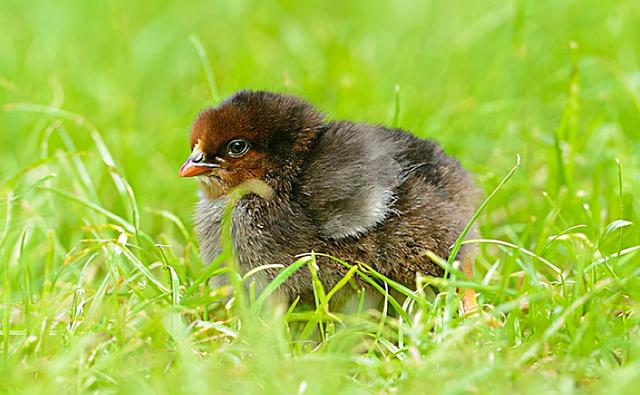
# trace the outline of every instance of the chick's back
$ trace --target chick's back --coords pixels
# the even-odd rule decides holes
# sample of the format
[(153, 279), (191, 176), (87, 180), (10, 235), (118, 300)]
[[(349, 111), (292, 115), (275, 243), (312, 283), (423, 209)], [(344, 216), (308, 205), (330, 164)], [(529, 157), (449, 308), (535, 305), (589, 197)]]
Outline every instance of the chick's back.
[[(469, 175), (456, 159), (446, 155), (434, 141), (418, 138), (399, 129), (341, 121), (328, 123), (320, 133), (302, 170), (297, 195), (301, 205), (307, 210), (327, 253), (348, 260), (366, 262), (383, 274), (408, 285), (414, 283), (416, 272), (433, 275), (442, 275), (442, 270), (425, 255), (429, 250), (444, 258), (471, 216), (477, 199), (477, 191)], [(461, 255), (470, 252), (463, 248)]]

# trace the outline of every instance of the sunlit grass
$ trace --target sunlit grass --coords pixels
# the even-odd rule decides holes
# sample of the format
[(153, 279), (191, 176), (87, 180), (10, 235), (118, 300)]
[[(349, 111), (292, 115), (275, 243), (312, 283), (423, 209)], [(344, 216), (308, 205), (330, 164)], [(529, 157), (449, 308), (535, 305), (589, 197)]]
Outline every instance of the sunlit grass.
[[(198, 2), (103, 3), (6, 1), (0, 12), (0, 110), (0, 304), (0, 389), (10, 393), (382, 393), (632, 393), (640, 384), (640, 262), (639, 201), (640, 155), (640, 6), (633, 0), (604, 3), (593, 1), (385, 2), (228, 2), (205, 5)], [(418, 277), (412, 289), (388, 280), (362, 262), (339, 262), (350, 268), (346, 279), (331, 290), (314, 281), (316, 304), (311, 306), (271, 307), (269, 297), (293, 270), (309, 270), (314, 280), (323, 273), (311, 252), (284, 267), (262, 295), (246, 285), (255, 273), (236, 274), (228, 251), (209, 267), (200, 261), (191, 221), (196, 185), (177, 178), (177, 168), (188, 153), (187, 128), (198, 110), (240, 88), (265, 88), (297, 94), (309, 99), (330, 117), (397, 125), (423, 137), (435, 138), (470, 170), (489, 199), (478, 217), (479, 239), (465, 241), (479, 247), (473, 278), (465, 276), (454, 262), (435, 258), (451, 275), (446, 278)], [(346, 314), (331, 309), (331, 299), (341, 287), (352, 287), (351, 275), (367, 281), (388, 300), (384, 310)], [(459, 288), (475, 288), (483, 313), (466, 317), (459, 314)], [(207, 280), (213, 276), (230, 276), (229, 285), (211, 288)]]

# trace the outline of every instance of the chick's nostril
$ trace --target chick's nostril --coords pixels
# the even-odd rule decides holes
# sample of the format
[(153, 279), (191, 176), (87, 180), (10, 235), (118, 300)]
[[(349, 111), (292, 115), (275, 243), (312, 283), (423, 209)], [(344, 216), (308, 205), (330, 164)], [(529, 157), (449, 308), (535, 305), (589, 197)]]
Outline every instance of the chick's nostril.
[(200, 152), (192, 158), (192, 162), (197, 163), (201, 162), (204, 158), (204, 154), (201, 152)]

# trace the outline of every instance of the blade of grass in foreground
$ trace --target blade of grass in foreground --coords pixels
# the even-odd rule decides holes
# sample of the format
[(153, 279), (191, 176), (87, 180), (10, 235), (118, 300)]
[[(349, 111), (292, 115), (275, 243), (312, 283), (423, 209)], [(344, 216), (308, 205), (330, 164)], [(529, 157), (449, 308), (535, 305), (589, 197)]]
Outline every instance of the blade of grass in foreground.
[(11, 290), (9, 272), (10, 265), (7, 259), (4, 259), (4, 251), (5, 241), (7, 237), (12, 217), (13, 195), (13, 191), (9, 190), (6, 195), (7, 203), (6, 208), (4, 228), (0, 237), (0, 271), (3, 275), (2, 281), (3, 287), (2, 291), (4, 308), (2, 308), (3, 338), (3, 353), (5, 360), (8, 360), (9, 355), (9, 342), (11, 310), (9, 307), (11, 298), (10, 295)]
[[(315, 253), (315, 256), (325, 257), (332, 260), (349, 269), (353, 267), (357, 267), (357, 275), (364, 280), (382, 295), (388, 298), (389, 303), (393, 306), (395, 311), (406, 320), (409, 321), (409, 317), (407, 313), (393, 296), (389, 295), (382, 286), (368, 275), (367, 276), (368, 271), (365, 266), (360, 264), (352, 265), (331, 255), (319, 253)], [(407, 288), (396, 283), (391, 280), (387, 283), (387, 278), (371, 269), (371, 274), (376, 273), (374, 275), (393, 288), (396, 284), (400, 286), (396, 290), (403, 294), (403, 290), (408, 290)], [(405, 296), (411, 297), (416, 295), (410, 290)], [(309, 255), (303, 254), (304, 257)]]
[(279, 286), (283, 284), (292, 274), (313, 259), (309, 256), (305, 256), (300, 258), (292, 264), (288, 266), (280, 272), (276, 276), (262, 291), (256, 300), (252, 305), (250, 309), (251, 315), (255, 317), (259, 315), (265, 302), (267, 301), (271, 294), (273, 294)]
[[(447, 267), (453, 267), (453, 264), (464, 241), (474, 224), (489, 202), (512, 176), (521, 163), (521, 159), (519, 153), (516, 156), (516, 163), (507, 174), (499, 183), (476, 210), (464, 228), (451, 248), (447, 262)], [(449, 289), (446, 299), (444, 320), (447, 325), (450, 322), (452, 317), (451, 311), (453, 310), (452, 303), (455, 297), (455, 289)], [(449, 275), (448, 271), (445, 267), (444, 279)]]
[(561, 269), (546, 259), (536, 254), (529, 250), (512, 243), (507, 242), (502, 240), (486, 239), (469, 239), (471, 240), (466, 240), (461, 244), (495, 244), (515, 249), (525, 254), (538, 260), (551, 269), (555, 273), (560, 277), (562, 273)]
[(516, 163), (507, 174), (499, 183), (476, 210), (464, 228), (452, 247), (447, 261), (449, 265), (452, 265), (458, 253), (465, 238), (480, 215), (484, 210), (489, 202), (512, 176), (520, 165), (521, 161), (520, 155), (516, 155)]

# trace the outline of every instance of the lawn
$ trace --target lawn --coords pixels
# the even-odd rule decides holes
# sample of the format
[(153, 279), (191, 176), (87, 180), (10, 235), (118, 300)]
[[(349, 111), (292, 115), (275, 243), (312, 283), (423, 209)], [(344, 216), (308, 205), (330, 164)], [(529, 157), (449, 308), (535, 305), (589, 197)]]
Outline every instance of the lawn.
[[(637, 0), (597, 1), (283, 1), (279, 2), (115, 1), (104, 2), (3, 0), (0, 17), (0, 391), (8, 393), (327, 394), (376, 393), (490, 394), (505, 393), (634, 393), (640, 385), (640, 4)], [(420, 288), (399, 290), (408, 296), (380, 312), (344, 315), (332, 311), (318, 288), (318, 305), (274, 310), (259, 295), (209, 287), (206, 280), (221, 268), (202, 265), (191, 223), (197, 188), (194, 180), (178, 179), (177, 170), (189, 153), (188, 128), (199, 110), (242, 88), (266, 89), (302, 95), (329, 117), (397, 126), (436, 140), (471, 171), (488, 202), (476, 220), (481, 236), (473, 278), (466, 278), (452, 267), (448, 279), (420, 278)], [(459, 313), (458, 287), (476, 289), (482, 313), (465, 317)], [(297, 270), (315, 270), (311, 256)], [(378, 279), (382, 292), (397, 285)], [(362, 264), (357, 273), (375, 278)]]

